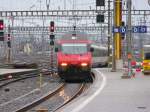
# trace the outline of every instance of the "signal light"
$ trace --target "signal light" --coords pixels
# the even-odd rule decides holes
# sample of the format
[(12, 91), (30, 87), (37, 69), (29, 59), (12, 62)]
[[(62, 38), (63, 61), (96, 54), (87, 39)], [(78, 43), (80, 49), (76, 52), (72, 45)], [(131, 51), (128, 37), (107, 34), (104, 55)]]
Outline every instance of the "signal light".
[(96, 0), (96, 6), (105, 6), (105, 0)]
[(4, 28), (4, 24), (3, 20), (0, 20), (0, 41), (4, 41), (4, 30), (3, 32)]
[(11, 47), (11, 42), (9, 41), (7, 41), (7, 45), (10, 49)]
[(0, 30), (3, 30), (4, 27), (1, 23), (0, 26)]
[(50, 45), (54, 45), (54, 40), (51, 40), (50, 43)]
[(98, 14), (96, 17), (96, 22), (99, 23), (104, 22), (104, 15)]
[(76, 26), (73, 26), (74, 31), (76, 31)]
[(125, 22), (123, 20), (121, 23), (121, 26), (125, 26)]
[(54, 21), (51, 21), (50, 24), (50, 32), (54, 32)]
[(11, 39), (11, 38), (8, 34), (7, 41), (10, 41)]
[(51, 40), (55, 39), (55, 35), (51, 34), (50, 37)]
[(7, 41), (7, 45), (10, 49), (11, 47), (11, 40), (10, 33), (8, 33)]
[(0, 30), (3, 30), (4, 28), (4, 24), (3, 20), (0, 20)]
[(67, 66), (69, 64), (65, 63), (61, 63), (61, 66)]
[(54, 43), (55, 35), (51, 34), (50, 37), (50, 45), (54, 45)]
[(0, 30), (0, 41), (4, 41), (4, 32), (3, 31), (1, 32)]
[(84, 67), (88, 65), (87, 63), (81, 63), (81, 66)]
[(8, 37), (10, 40), (10, 34), (9, 32)]

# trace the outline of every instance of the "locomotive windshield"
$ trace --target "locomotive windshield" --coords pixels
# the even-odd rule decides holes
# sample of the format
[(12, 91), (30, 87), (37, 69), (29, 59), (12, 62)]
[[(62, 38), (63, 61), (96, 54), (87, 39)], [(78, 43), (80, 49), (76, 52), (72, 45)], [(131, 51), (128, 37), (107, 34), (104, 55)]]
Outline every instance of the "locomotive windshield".
[(87, 53), (88, 50), (87, 45), (88, 44), (79, 43), (75, 43), (69, 44), (71, 43), (65, 43), (64, 45), (63, 43), (61, 49), (63, 53), (68, 54), (82, 54)]

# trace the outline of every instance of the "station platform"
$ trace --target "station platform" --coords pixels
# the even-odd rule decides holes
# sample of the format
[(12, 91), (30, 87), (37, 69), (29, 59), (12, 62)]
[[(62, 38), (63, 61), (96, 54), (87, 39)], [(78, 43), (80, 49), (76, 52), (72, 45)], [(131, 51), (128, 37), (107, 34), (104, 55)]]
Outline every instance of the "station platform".
[(109, 72), (112, 70), (108, 69), (103, 69), (105, 68), (102, 69), (94, 69), (93, 71), (96, 75), (97, 73), (96, 80), (88, 90), (72, 102), (68, 104), (69, 105), (64, 108), (60, 109), (59, 112), (150, 112), (150, 99), (149, 101), (150, 95), (150, 76), (146, 76), (141, 73), (136, 73), (135, 77), (133, 77), (129, 79), (123, 79), (120, 77), (124, 74), (122, 70), (115, 72)]
[(0, 69), (0, 76), (7, 74), (13, 74), (17, 73), (28, 72), (35, 71), (37, 69)]

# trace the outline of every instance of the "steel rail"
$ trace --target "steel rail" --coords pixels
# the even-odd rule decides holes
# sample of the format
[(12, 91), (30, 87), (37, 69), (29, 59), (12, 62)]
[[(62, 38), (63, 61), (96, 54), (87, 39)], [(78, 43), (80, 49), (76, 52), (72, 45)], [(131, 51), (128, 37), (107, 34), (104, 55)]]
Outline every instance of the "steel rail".
[[(28, 76), (33, 75), (39, 73), (35, 70), (33, 71), (28, 71), (15, 73), (9, 73), (2, 75), (1, 74), (0, 81), (3, 81), (8, 79), (10, 78), (6, 77), (10, 75), (9, 74), (13, 74), (11, 75), (15, 77), (12, 78), (16, 78), (19, 77), (20, 78), (22, 76)], [(7, 74), (8, 74), (8, 75), (7, 75)]]
[(52, 93), (51, 90), (49, 93), (35, 101), (34, 101), (29, 104), (28, 104), (21, 108), (15, 111), (16, 112), (23, 112), (27, 111), (32, 108), (35, 107), (41, 103), (47, 100), (52, 97), (59, 92), (65, 87), (65, 86), (64, 82), (63, 84), (61, 84), (59, 88), (55, 89)]
[(83, 85), (82, 83), (79, 89), (75, 94), (76, 95), (74, 95), (67, 101), (66, 101), (61, 105), (52, 111), (54, 112), (58, 110), (63, 107), (74, 99), (83, 92), (84, 89), (86, 84), (84, 83)]
[[(13, 80), (8, 81), (5, 79), (7, 82), (0, 84), (0, 88), (1, 88), (10, 84), (13, 83), (26, 79), (36, 77), (40, 76), (39, 75), (35, 73), (30, 73), (32, 74), (28, 74), (24, 76), (26, 77), (22, 76), (24, 77), (20, 76), (18, 77), (20, 78), (11, 79)], [(32, 75), (32, 76), (31, 77), (31, 75)]]
[[(67, 104), (70, 102), (83, 92), (86, 87), (87, 84), (86, 83), (82, 83), (79, 89), (76, 93), (76, 94), (72, 96), (69, 100), (65, 102), (54, 110), (53, 111), (53, 112), (57, 111), (62, 108)], [(91, 74), (92, 82), (93, 83), (94, 78), (95, 80), (95, 76), (92, 72)]]

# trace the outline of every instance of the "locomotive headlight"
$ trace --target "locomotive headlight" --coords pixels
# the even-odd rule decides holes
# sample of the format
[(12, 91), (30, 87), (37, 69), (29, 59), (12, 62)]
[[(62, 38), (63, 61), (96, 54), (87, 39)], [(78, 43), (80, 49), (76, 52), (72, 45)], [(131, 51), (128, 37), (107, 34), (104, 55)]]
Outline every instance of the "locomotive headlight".
[(66, 63), (61, 63), (61, 66), (65, 67), (69, 64)]
[(85, 67), (89, 64), (85, 63), (81, 63), (82, 68), (83, 67)]

